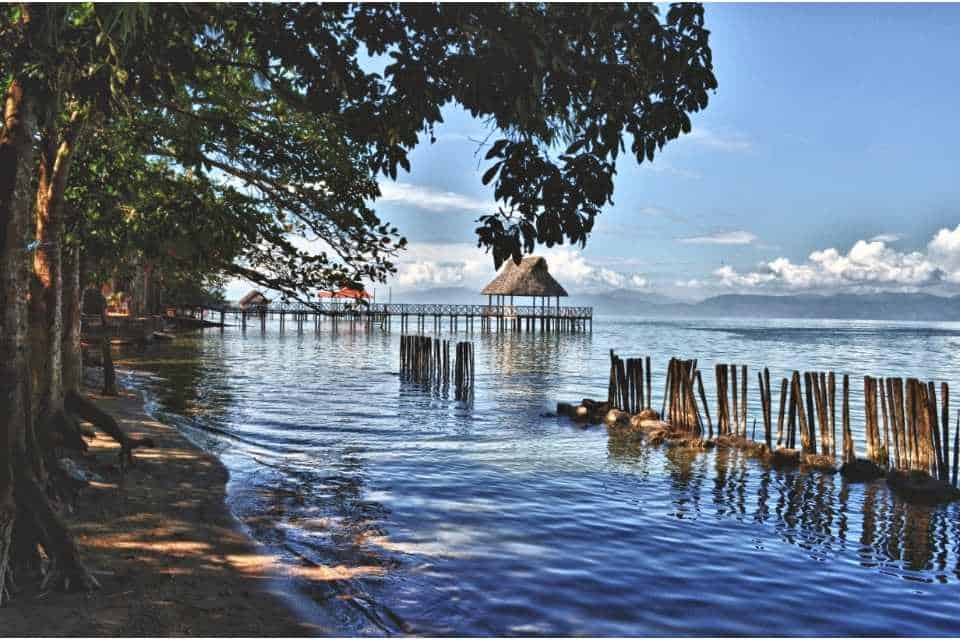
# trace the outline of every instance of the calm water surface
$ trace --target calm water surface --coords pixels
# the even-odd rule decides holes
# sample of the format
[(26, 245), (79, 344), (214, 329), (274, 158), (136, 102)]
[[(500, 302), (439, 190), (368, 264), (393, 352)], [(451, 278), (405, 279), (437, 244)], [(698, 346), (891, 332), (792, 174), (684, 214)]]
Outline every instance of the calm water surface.
[[(911, 376), (960, 383), (960, 324), (811, 321), (651, 321), (599, 318), (592, 334), (475, 334), (477, 396), (469, 406), (405, 383), (397, 376), (400, 333), (342, 325), (298, 334), (295, 327), (209, 330), (128, 357), (133, 382), (149, 393), (156, 413), (220, 456), (230, 470), (229, 506), (251, 533), (295, 566), (312, 567), (315, 580), (294, 578), (295, 587), (335, 620), (338, 631), (349, 634), (646, 635), (960, 635), (960, 528), (957, 507), (909, 506), (891, 495), (883, 482), (849, 486), (839, 477), (771, 469), (734, 451), (691, 454), (610, 438), (602, 425), (583, 429), (565, 419), (545, 416), (559, 401), (606, 396), (609, 348), (625, 356), (650, 355), (655, 363), (654, 393), (659, 403), (665, 365), (670, 356), (699, 357), (710, 395), (714, 361), (769, 367), (775, 380), (795, 369), (834, 370), (838, 373)], [(853, 378), (854, 424), (862, 433), (861, 382)], [(751, 419), (761, 420), (754, 374), (751, 370)]]

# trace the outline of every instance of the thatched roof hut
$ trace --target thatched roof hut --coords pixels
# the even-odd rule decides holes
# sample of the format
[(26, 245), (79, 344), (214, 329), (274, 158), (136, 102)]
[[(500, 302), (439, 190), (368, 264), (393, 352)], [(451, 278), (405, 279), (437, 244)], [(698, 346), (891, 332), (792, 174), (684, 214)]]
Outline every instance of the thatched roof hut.
[(246, 309), (252, 307), (266, 306), (270, 302), (259, 290), (251, 290), (238, 301), (238, 304), (241, 309)]
[(482, 294), (494, 296), (563, 297), (568, 295), (564, 288), (550, 275), (546, 260), (539, 256), (530, 256), (522, 259), (519, 265), (508, 259), (496, 277), (482, 290)]

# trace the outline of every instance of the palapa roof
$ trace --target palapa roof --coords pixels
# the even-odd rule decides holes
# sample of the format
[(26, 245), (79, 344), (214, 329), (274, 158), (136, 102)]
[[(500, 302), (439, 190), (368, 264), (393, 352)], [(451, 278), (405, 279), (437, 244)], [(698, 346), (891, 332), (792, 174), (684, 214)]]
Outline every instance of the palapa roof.
[(243, 307), (251, 304), (260, 305), (269, 303), (269, 301), (259, 290), (251, 290), (238, 301), (239, 306)]
[(508, 259), (498, 274), (481, 292), (485, 295), (542, 296), (552, 297), (568, 295), (564, 288), (550, 275), (546, 260), (539, 256), (530, 256), (522, 259), (519, 265), (514, 263), (512, 259)]

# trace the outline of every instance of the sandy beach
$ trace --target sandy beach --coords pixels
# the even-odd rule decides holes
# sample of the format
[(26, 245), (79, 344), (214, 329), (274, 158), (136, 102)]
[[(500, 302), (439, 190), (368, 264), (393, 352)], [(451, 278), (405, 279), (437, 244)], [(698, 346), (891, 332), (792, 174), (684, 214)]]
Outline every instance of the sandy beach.
[(83, 559), (102, 587), (90, 594), (21, 591), (10, 605), (0, 610), (0, 634), (8, 636), (296, 636), (324, 634), (326, 629), (300, 620), (288, 602), (280, 596), (275, 561), (244, 534), (224, 503), (227, 472), (219, 460), (195, 447), (176, 430), (149, 417), (138, 394), (122, 389), (118, 398), (89, 393), (101, 408), (111, 413), (130, 435), (153, 438), (157, 448), (135, 450), (135, 464), (122, 475), (117, 465), (118, 445), (99, 432), (82, 463), (99, 477), (81, 492), (72, 512), (63, 515), (76, 538)]

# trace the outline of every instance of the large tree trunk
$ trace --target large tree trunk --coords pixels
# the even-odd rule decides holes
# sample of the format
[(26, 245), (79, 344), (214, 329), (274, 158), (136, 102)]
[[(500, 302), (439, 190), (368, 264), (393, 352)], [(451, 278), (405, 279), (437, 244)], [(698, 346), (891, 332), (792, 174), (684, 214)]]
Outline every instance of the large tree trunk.
[[(95, 585), (80, 561), (69, 532), (53, 511), (45, 489), (44, 449), (34, 430), (30, 331), (28, 301), (31, 279), (31, 208), (36, 193), (31, 186), (34, 154), (33, 144), (36, 122), (31, 87), (15, 76), (8, 86), (4, 99), (4, 126), (0, 131), (0, 404), (0, 592), (0, 601), (6, 598), (11, 581), (10, 566), (31, 563), (38, 544), (43, 546), (52, 565), (46, 581), (56, 586), (89, 588)], [(58, 259), (49, 255), (50, 250), (59, 251), (56, 216), (58, 199), (62, 201), (74, 137), (69, 136), (60, 146), (41, 183), (49, 186), (49, 194), (42, 209), (37, 205), (33, 210), (43, 217), (43, 226), (36, 238), (42, 243), (39, 278), (46, 285), (42, 291), (45, 306), (52, 302), (57, 313), (44, 338), (44, 350), (51, 341), (56, 345), (56, 371), (43, 377), (45, 410), (51, 411), (51, 397), (58, 401), (62, 411), (62, 391), (59, 387), (60, 308), (54, 296), (60, 297)], [(17, 540), (16, 557), (12, 555), (13, 540)], [(29, 8), (21, 9), (29, 21)]]
[(64, 393), (62, 375), (63, 299), (62, 245), (64, 237), (63, 207), (66, 185), (75, 146), (81, 130), (79, 113), (74, 113), (61, 138), (57, 122), (56, 100), (47, 113), (41, 144), (35, 211), (36, 238), (37, 246), (34, 256), (34, 285), (31, 297), (31, 335), (35, 423), (45, 441), (51, 420), (62, 410)]
[(83, 374), (83, 368), (81, 346), (81, 298), (82, 294), (80, 273), (81, 265), (79, 247), (72, 246), (64, 249), (63, 260), (63, 290), (62, 311), (63, 315), (62, 326), (63, 330), (62, 341), (62, 380), (64, 393), (79, 392)]
[(4, 407), (0, 412), (0, 605), (8, 593), (7, 589), (11, 582), (10, 572), (12, 535), (16, 517), (14, 469), (25, 465), (24, 455), (26, 451), (30, 412), (29, 342), (27, 328), (27, 318), (29, 213), (32, 200), (31, 173), (33, 166), (32, 137), (36, 126), (30, 96), (22, 81), (15, 79), (8, 85), (4, 100), (4, 126), (0, 135), (0, 324), (0, 403)]

